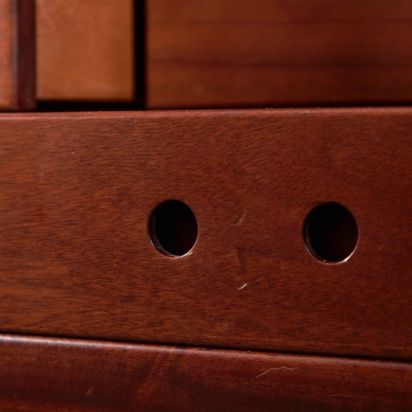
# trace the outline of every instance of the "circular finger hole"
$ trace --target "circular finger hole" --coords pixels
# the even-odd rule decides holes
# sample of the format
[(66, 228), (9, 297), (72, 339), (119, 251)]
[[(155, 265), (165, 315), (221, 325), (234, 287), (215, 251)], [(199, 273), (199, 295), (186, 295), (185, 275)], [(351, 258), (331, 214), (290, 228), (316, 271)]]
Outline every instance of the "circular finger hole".
[(149, 234), (153, 245), (162, 253), (169, 256), (173, 256), (177, 257), (186, 255), (193, 247), (196, 241), (198, 233), (198, 227), (196, 218), (192, 210), (183, 202), (176, 200), (168, 200), (157, 206), (152, 213), (149, 222)]
[(358, 227), (355, 219), (352, 213), (345, 207), (337, 203), (331, 202), (319, 205), (310, 212), (305, 221), (304, 228), (304, 238), (307, 248), (314, 257), (324, 262), (337, 263), (345, 261), (352, 255), (358, 242)]

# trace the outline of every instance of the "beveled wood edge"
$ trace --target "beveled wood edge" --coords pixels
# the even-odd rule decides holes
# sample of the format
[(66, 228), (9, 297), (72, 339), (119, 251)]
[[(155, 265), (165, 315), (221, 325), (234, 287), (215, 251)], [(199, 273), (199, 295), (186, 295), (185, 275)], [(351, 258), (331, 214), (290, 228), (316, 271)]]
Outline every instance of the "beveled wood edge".
[(304, 116), (312, 115), (325, 116), (340, 116), (344, 115), (357, 116), (372, 115), (381, 116), (386, 115), (390, 116), (397, 115), (412, 115), (412, 106), (382, 106), (376, 107), (372, 106), (360, 107), (328, 107), (306, 108), (301, 107), (297, 108), (257, 108), (207, 109), (180, 110), (143, 110), (95, 111), (33, 112), (20, 113), (10, 112), (0, 112), (0, 120), (16, 119), (20, 120), (47, 119), (114, 119), (137, 118), (147, 119), (166, 118), (192, 118), (203, 117), (201, 118), (231, 117), (240, 115), (245, 117), (249, 116), (258, 117), (278, 115), (287, 116), (295, 116), (299, 115)]

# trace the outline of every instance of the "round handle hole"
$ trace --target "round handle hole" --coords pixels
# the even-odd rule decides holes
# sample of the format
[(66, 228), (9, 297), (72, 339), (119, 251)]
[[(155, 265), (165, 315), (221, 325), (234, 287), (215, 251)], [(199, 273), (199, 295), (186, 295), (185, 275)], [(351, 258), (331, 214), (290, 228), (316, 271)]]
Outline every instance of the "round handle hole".
[(152, 212), (149, 222), (149, 234), (153, 245), (162, 253), (168, 256), (178, 257), (183, 256), (189, 253), (196, 243), (198, 232), (198, 226), (196, 218), (192, 210), (184, 203), (178, 200), (168, 200), (158, 205)]
[(348, 260), (355, 250), (358, 242), (358, 228), (357, 223), (352, 213), (345, 207), (340, 204), (333, 202), (324, 203), (316, 207), (310, 212), (305, 221), (304, 228), (304, 238), (307, 248), (313, 256), (323, 262), (336, 263), (342, 262)]

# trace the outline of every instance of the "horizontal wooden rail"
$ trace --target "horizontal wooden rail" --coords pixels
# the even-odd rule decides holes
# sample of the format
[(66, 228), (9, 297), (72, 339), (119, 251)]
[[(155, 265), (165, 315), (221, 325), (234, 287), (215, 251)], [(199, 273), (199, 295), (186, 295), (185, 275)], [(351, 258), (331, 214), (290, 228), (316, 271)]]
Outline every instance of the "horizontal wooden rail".
[(412, 405), (412, 365), (405, 363), (299, 356), (181, 348), (22, 337), (2, 335), (0, 339), (0, 403), (2, 411), (161, 411), (294, 411), (402, 411), (409, 410)]
[(404, 359), (412, 359), (411, 229), (412, 225), (412, 108), (384, 109), (352, 109), (102, 113), (10, 114), (0, 116), (0, 330), (4, 332), (235, 348)]
[(338, 0), (224, 0), (149, 0), (147, 4), (147, 108), (169, 108), (254, 107), (380, 104), (412, 104), (412, 76), (410, 68), (412, 61), (410, 35), (412, 28), (412, 3), (407, 0), (377, 1), (367, 0), (345, 0), (345, 6)]

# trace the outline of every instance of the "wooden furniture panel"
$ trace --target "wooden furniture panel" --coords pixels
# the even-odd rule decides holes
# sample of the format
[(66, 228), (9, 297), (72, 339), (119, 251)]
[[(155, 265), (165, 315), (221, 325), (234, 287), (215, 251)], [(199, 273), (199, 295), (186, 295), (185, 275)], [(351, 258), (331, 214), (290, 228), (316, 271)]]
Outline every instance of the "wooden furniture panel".
[(174, 411), (334, 411), (404, 411), (412, 408), (412, 365), (405, 363), (300, 356), (154, 346), (20, 337), (3, 335), (0, 339), (0, 403), (2, 411)]
[(135, 97), (134, 12), (134, 0), (37, 0), (37, 96), (38, 100), (65, 101), (132, 101)]
[(34, 0), (0, 0), (0, 110), (28, 110), (34, 108), (35, 102), (35, 52), (34, 29)]
[(148, 42), (147, 51), (147, 104), (149, 108), (183, 108), (240, 107), (394, 104), (412, 103), (412, 74), (410, 68), (412, 61), (412, 3), (407, 0), (384, 1), (356, 0), (237, 0), (152, 0), (147, 3), (148, 16), (147, 23)]
[[(0, 188), (0, 330), (8, 332), (235, 348), (406, 359), (412, 359), (412, 312), (411, 267), (412, 187), (411, 168), (412, 108), (384, 109), (317, 109), (231, 111), (8, 114), (0, 116), (1, 141)], [(323, 202), (337, 202), (348, 208), (356, 219), (359, 231), (358, 246), (350, 258), (338, 264), (324, 263), (310, 254), (304, 244), (303, 225), (308, 212)], [(148, 219), (154, 207), (168, 199), (182, 200), (193, 210), (198, 222), (198, 239), (191, 253), (179, 258), (167, 257), (154, 248), (148, 235)]]

